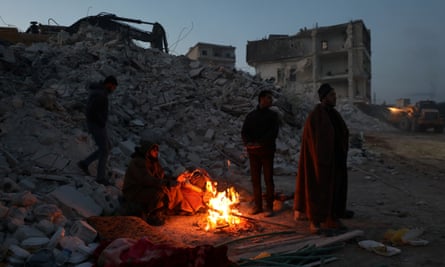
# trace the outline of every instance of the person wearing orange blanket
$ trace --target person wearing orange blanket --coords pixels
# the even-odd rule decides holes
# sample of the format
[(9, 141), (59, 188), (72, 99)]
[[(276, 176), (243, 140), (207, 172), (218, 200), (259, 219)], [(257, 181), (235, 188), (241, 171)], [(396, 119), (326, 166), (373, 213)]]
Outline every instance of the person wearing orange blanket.
[(177, 180), (180, 185), (181, 191), (183, 196), (183, 200), (179, 206), (182, 213), (189, 215), (202, 212), (206, 210), (209, 199), (213, 196), (212, 192), (208, 191), (207, 188), (208, 183), (213, 183), (208, 172), (203, 169), (199, 168), (189, 168), (178, 176)]

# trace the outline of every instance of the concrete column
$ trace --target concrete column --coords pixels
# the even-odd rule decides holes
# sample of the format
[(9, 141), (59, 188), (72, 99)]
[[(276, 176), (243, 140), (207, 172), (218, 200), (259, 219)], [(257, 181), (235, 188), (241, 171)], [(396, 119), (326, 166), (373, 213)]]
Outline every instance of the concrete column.
[(354, 89), (355, 85), (354, 76), (354, 71), (353, 73), (354, 68), (353, 64), (354, 60), (354, 56), (355, 56), (353, 48), (354, 46), (354, 39), (353, 32), (352, 23), (349, 23), (347, 27), (347, 38), (352, 42), (351, 44), (348, 48), (348, 94), (347, 98), (350, 100), (354, 100)]
[(311, 33), (312, 41), (312, 75), (313, 89), (314, 93), (317, 89), (317, 82), (319, 77), (318, 72), (319, 59), (318, 58), (317, 33), (317, 29), (313, 29)]

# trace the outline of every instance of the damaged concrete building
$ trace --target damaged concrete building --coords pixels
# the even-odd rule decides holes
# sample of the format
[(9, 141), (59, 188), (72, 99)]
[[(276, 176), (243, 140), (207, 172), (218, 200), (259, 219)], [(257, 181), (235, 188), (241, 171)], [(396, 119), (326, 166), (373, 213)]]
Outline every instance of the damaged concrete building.
[[(257, 106), (257, 93), (264, 89), (272, 90), (278, 96), (273, 108), (282, 117), (274, 163), (274, 178), (277, 195), (276, 209), (290, 214), (295, 173), (298, 164), (301, 130), (299, 126), (313, 107), (309, 101), (305, 101), (295, 110), (290, 110), (288, 101), (277, 88), (245, 72), (203, 65), (184, 57), (163, 53), (158, 49), (145, 49), (127, 40), (121, 31), (112, 32), (86, 24), (76, 35), (61, 34), (43, 43), (6, 45), (0, 45), (0, 266), (29, 266), (35, 266), (44, 251), (46, 266), (56, 266), (49, 262), (67, 248), (71, 253), (64, 266), (97, 266), (96, 250), (100, 241), (127, 238), (151, 237), (156, 242), (172, 240), (183, 247), (205, 244), (222, 244), (230, 238), (264, 231), (265, 227), (248, 228), (251, 223), (234, 234), (225, 234), (219, 230), (214, 234), (203, 229), (207, 215), (202, 213), (191, 216), (173, 216), (165, 226), (157, 229), (132, 216), (119, 216), (124, 176), (132, 154), (141, 141), (158, 139), (161, 151), (160, 162), (172, 176), (178, 176), (190, 167), (198, 167), (207, 171), (223, 190), (234, 186), (240, 195), (240, 212), (247, 211), (251, 201), (249, 165), (240, 133), (245, 116)], [(120, 87), (110, 96), (109, 131), (112, 147), (108, 163), (111, 185), (106, 186), (95, 181), (95, 176), (85, 175), (75, 163), (96, 149), (95, 142), (88, 132), (84, 113), (90, 83), (103, 80), (109, 73), (117, 75)], [(337, 106), (353, 134), (367, 130), (374, 132), (392, 127), (371, 118), (349, 103)], [(374, 158), (362, 148), (359, 141), (352, 142), (348, 154), (348, 164), (355, 166)], [(279, 215), (276, 220), (287, 221), (286, 217)], [(91, 172), (95, 174), (95, 166), (91, 166)], [(242, 252), (247, 252), (237, 248), (231, 250)], [(263, 245), (257, 247), (264, 251)], [(169, 266), (187, 266), (175, 264)]]
[(285, 35), (269, 35), (269, 38), (255, 41), (248, 41), (246, 59), (247, 63), (254, 68), (257, 75), (264, 79), (273, 81), (277, 86), (294, 91), (298, 94), (315, 94), (316, 89), (322, 83), (330, 83), (336, 90), (339, 99), (355, 102), (370, 102), (371, 98), (371, 40), (370, 31), (361, 19), (347, 23), (324, 27), (316, 27), (312, 29), (300, 29), (299, 33), (291, 36)]
[(210, 66), (222, 66), (230, 68), (235, 68), (235, 60), (236, 62), (235, 53), (235, 47), (231, 46), (214, 44), (199, 42), (194, 46), (190, 48), (186, 55), (189, 59), (193, 60), (197, 60), (203, 64)]

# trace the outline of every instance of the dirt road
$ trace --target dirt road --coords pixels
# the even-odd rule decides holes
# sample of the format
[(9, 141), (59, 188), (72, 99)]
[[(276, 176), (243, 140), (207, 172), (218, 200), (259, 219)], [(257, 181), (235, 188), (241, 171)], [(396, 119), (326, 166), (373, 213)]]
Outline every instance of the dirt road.
[(364, 238), (386, 243), (383, 236), (388, 229), (413, 228), (423, 228), (425, 232), (420, 238), (430, 241), (428, 245), (420, 247), (408, 246), (396, 246), (402, 250), (400, 254), (390, 257), (381, 256), (362, 249), (353, 242), (345, 247), (338, 255), (342, 260), (328, 265), (331, 266), (445, 266), (445, 203), (444, 199), (445, 187), (445, 135), (429, 133), (415, 134), (409, 133), (365, 133), (365, 147), (371, 156), (363, 165), (354, 167), (350, 171), (349, 203), (351, 208), (357, 213), (353, 219), (344, 221), (351, 229), (362, 229), (365, 233)]

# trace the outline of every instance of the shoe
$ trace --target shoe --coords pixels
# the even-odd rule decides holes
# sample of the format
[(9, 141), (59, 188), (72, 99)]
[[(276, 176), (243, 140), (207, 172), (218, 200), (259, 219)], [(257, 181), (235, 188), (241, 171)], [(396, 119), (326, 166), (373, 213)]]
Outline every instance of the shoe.
[(83, 161), (79, 161), (77, 164), (77, 165), (86, 175), (91, 176), (90, 172), (89, 171), (88, 167)]
[(149, 225), (156, 226), (160, 226), (165, 224), (166, 217), (165, 212), (166, 211), (161, 208), (159, 209), (157, 209), (149, 213), (146, 218), (147, 218), (146, 221)]
[(294, 213), (294, 220), (297, 221), (307, 221), (308, 219), (305, 213), (295, 210)]
[(320, 232), (324, 235), (328, 237), (331, 237), (339, 235), (344, 234), (347, 232), (347, 229), (339, 228), (327, 228), (329, 229), (324, 229)]
[(345, 212), (339, 217), (342, 219), (349, 219), (353, 218), (354, 214), (355, 214), (354, 211), (349, 210), (345, 210)]
[(146, 220), (146, 221), (149, 225), (156, 226), (161, 226), (165, 224), (165, 220), (162, 218), (158, 216), (153, 215), (149, 216)]
[(256, 208), (252, 209), (249, 213), (249, 215), (255, 215), (263, 212), (263, 210), (259, 208)]
[(264, 212), (264, 217), (273, 217), (274, 215), (274, 213), (272, 209), (269, 209)]
[(309, 226), (309, 229), (312, 234), (320, 234), (321, 232), (320, 224), (318, 223), (311, 222)]
[(196, 212), (196, 213), (201, 214), (207, 213), (208, 209), (207, 211), (207, 208), (203, 207), (200, 207)]
[(185, 211), (181, 210), (180, 212), (179, 210), (177, 214), (180, 216), (191, 216), (194, 214), (191, 212)]
[(178, 212), (174, 210), (170, 209), (166, 209), (165, 211), (165, 215), (169, 216), (173, 216), (178, 214)]

